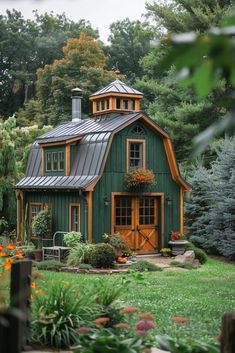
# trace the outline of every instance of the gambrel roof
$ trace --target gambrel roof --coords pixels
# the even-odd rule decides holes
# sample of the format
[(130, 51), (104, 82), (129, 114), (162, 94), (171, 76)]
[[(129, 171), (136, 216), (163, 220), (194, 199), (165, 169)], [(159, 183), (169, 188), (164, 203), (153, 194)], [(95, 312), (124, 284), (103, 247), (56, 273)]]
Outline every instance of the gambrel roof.
[[(29, 158), (25, 177), (15, 187), (19, 189), (75, 189), (92, 190), (102, 175), (113, 137), (116, 133), (138, 120), (142, 121), (163, 138), (164, 145), (170, 168), (173, 179), (185, 190), (191, 190), (191, 187), (183, 179), (180, 175), (173, 151), (170, 139), (166, 131), (144, 113), (140, 111), (128, 114), (112, 113), (95, 117), (77, 122), (72, 122), (64, 123), (56, 127), (52, 130), (39, 137), (32, 147)], [(75, 157), (70, 168), (70, 175), (66, 176), (42, 176), (42, 147), (46, 146), (71, 143), (77, 141)]]

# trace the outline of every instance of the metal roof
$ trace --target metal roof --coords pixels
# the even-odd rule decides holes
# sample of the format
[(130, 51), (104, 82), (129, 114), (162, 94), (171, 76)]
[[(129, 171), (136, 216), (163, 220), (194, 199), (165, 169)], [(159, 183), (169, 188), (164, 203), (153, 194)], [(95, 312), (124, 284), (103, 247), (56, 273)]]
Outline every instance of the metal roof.
[(129, 114), (125, 114), (115, 113), (107, 114), (88, 119), (81, 120), (80, 122), (72, 122), (64, 123), (58, 126), (57, 127), (41, 136), (37, 139), (38, 143), (46, 143), (64, 141), (76, 137), (80, 137), (91, 133), (95, 133), (112, 132), (124, 124), (127, 123), (139, 114), (139, 112), (133, 112)]
[(84, 189), (99, 177), (106, 150), (111, 134), (110, 132), (106, 133), (87, 134), (79, 141), (75, 147), (76, 149), (75, 157), (72, 163), (70, 174), (69, 176), (42, 176), (42, 167), (41, 148), (37, 142), (33, 144), (30, 154), (26, 173), (26, 177), (21, 180), (16, 186), (17, 188), (24, 189), (80, 189)]
[(90, 96), (91, 97), (92, 97), (104, 94), (111, 93), (129, 94), (139, 95), (143, 96), (143, 93), (133, 88), (128, 86), (128, 85), (117, 79), (111, 83), (107, 86), (99, 90)]

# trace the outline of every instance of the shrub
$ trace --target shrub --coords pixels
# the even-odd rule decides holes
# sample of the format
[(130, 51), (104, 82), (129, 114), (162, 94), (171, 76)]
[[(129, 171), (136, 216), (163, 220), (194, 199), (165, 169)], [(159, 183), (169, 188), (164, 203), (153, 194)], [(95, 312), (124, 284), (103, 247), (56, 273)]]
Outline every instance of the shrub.
[(172, 266), (177, 267), (184, 268), (190, 270), (192, 269), (196, 269), (197, 267), (191, 263), (187, 262), (184, 262), (184, 263), (176, 261), (172, 261), (171, 264)]
[(201, 249), (195, 246), (194, 244), (190, 243), (188, 245), (187, 243), (187, 248), (194, 251), (195, 255), (195, 258), (198, 259), (201, 264), (202, 264), (206, 263), (208, 258), (206, 252)]
[(59, 270), (62, 266), (63, 268), (64, 264), (56, 260), (47, 260), (39, 262), (33, 261), (33, 266), (37, 267), (38, 270), (49, 270), (54, 271)]
[(115, 253), (114, 249), (110, 244), (104, 243), (97, 243), (94, 248), (91, 252), (91, 263), (94, 267), (101, 268), (107, 268), (111, 267), (115, 259)]
[(92, 300), (90, 295), (86, 295), (77, 289), (79, 287), (72, 286), (67, 282), (52, 282), (45, 290), (41, 289), (43, 293), (40, 295), (36, 295), (33, 304), (33, 310), (32, 333), (33, 342), (36, 342), (44, 346), (51, 346), (59, 348), (67, 348), (75, 344), (77, 336), (75, 329), (83, 325), (87, 318), (91, 320), (95, 318), (97, 314), (95, 308), (95, 304), (92, 305)]
[(91, 258), (91, 253), (95, 246), (94, 244), (82, 243), (80, 243), (73, 247), (70, 252), (67, 260), (67, 264), (70, 266), (78, 266), (82, 263), (89, 263)]
[(82, 236), (80, 232), (79, 232), (71, 231), (73, 232), (69, 232), (64, 235), (64, 241), (68, 247), (73, 248), (77, 246), (81, 241), (82, 240)]
[(156, 265), (148, 262), (148, 261), (141, 260), (131, 265), (130, 265), (129, 269), (132, 270), (141, 272), (148, 271), (162, 271), (162, 269)]
[(86, 263), (83, 263), (79, 264), (79, 269), (88, 270), (92, 269), (93, 268), (92, 265)]
[(42, 210), (34, 217), (34, 218), (32, 222), (32, 231), (34, 235), (41, 238), (46, 237), (47, 237), (51, 229), (51, 213), (49, 209), (47, 208)]

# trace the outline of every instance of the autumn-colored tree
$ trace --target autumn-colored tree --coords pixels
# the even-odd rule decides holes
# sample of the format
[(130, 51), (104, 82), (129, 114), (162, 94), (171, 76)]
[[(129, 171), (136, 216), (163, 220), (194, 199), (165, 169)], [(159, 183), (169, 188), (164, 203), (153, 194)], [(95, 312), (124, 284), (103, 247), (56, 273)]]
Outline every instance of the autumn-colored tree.
[(53, 64), (44, 66), (46, 67), (37, 71), (38, 78), (37, 83), (37, 98), (41, 101), (44, 113), (42, 117), (43, 123), (48, 122), (54, 125), (61, 121), (67, 120), (71, 120), (71, 89), (77, 86), (83, 90), (83, 113), (87, 115), (90, 111), (89, 95), (115, 78), (114, 72), (106, 70), (106, 58), (102, 50), (100, 43), (92, 37), (82, 33), (79, 38), (68, 39), (66, 46), (63, 49), (64, 57), (60, 60), (55, 60)]

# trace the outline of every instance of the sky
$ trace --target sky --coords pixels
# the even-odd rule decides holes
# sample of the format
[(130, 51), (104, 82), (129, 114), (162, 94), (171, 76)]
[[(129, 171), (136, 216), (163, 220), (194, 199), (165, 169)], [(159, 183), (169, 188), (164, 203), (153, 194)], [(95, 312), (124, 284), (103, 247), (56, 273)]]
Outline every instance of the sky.
[[(132, 20), (144, 20), (141, 16), (145, 11), (145, 4), (147, 0), (0, 0), (0, 13), (5, 14), (6, 9), (15, 9), (22, 12), (23, 16), (26, 18), (33, 18), (32, 10), (38, 9), (39, 14), (52, 11), (56, 14), (60, 14), (64, 12), (69, 19), (76, 21), (83, 18), (90, 21), (93, 28), (98, 28), (101, 40), (107, 43), (107, 39), (109, 35), (109, 28), (110, 24), (118, 20), (121, 20), (128, 17)], [(149, 0), (147, 1), (151, 2), (153, 1)]]

